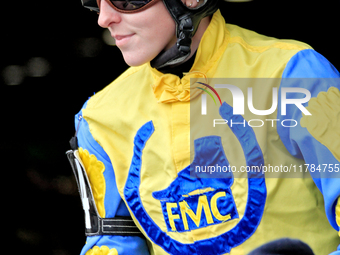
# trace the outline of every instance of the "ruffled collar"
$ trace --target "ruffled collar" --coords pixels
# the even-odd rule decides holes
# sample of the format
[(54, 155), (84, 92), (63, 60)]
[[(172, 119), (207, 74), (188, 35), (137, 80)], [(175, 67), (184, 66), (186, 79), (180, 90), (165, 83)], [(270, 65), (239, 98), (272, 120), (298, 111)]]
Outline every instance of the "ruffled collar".
[(172, 74), (164, 74), (148, 65), (151, 70), (154, 79), (154, 83), (152, 85), (153, 92), (160, 103), (169, 103), (181, 101), (189, 101), (202, 93), (202, 90), (194, 88), (203, 86), (197, 83), (198, 79), (202, 79), (207, 83), (209, 82), (207, 78), (211, 78), (214, 76), (217, 66), (218, 61), (223, 53), (227, 45), (229, 34), (226, 28), (224, 19), (219, 10), (214, 14), (208, 27), (204, 34), (197, 50), (195, 61), (190, 71), (181, 78)]

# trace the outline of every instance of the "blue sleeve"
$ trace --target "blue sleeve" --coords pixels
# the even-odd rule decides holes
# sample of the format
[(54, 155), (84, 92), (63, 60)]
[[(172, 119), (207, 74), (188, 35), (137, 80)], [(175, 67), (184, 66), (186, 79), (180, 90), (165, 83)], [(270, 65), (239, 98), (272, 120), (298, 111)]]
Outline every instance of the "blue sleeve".
[[(279, 96), (281, 93), (283, 88), (303, 88), (309, 91), (311, 96), (310, 100), (302, 104), (308, 110), (311, 115), (302, 114), (302, 111), (294, 104), (281, 105), (281, 98), (279, 97), (278, 110), (278, 119), (281, 121), (285, 119), (295, 120), (296, 126), (287, 128), (281, 125), (276, 126), (280, 138), (291, 155), (303, 159), (306, 163), (310, 165), (314, 164), (314, 169), (309, 169), (316, 185), (322, 193), (324, 198), (326, 214), (330, 223), (336, 231), (339, 231), (339, 227), (336, 221), (335, 209), (340, 192), (340, 173), (339, 169), (340, 163), (340, 134), (339, 130), (340, 118), (340, 76), (336, 68), (321, 55), (314, 50), (308, 49), (299, 52), (291, 58), (287, 64), (282, 76)], [(287, 93), (286, 97), (290, 99), (301, 99), (307, 97), (307, 94), (299, 93)], [(286, 115), (282, 115), (281, 109), (286, 106)], [(317, 166), (321, 166), (321, 171), (317, 170)], [(331, 254), (340, 254), (340, 250)], [(322, 172), (324, 167), (327, 167), (326, 172)]]
[[(114, 172), (110, 159), (104, 150), (94, 139), (90, 131), (88, 123), (82, 115), (82, 110), (75, 117), (75, 125), (77, 132), (79, 151), (82, 151), (85, 156), (93, 159), (97, 162), (102, 162), (98, 165), (103, 166), (103, 171), (95, 174), (95, 177), (88, 176), (94, 194), (96, 205), (98, 198), (102, 198), (100, 208), (97, 209), (102, 218), (112, 218), (116, 216), (129, 216), (130, 214), (120, 196), (117, 189)], [(86, 243), (81, 252), (81, 255), (83, 255), (87, 253), (93, 255), (105, 254), (124, 255), (136, 254), (147, 255), (149, 254), (147, 245), (145, 239), (137, 236), (112, 236), (105, 235), (101, 236), (95, 236), (87, 237)], [(96, 179), (102, 179), (101, 181), (97, 181)], [(86, 103), (83, 108), (86, 108)]]

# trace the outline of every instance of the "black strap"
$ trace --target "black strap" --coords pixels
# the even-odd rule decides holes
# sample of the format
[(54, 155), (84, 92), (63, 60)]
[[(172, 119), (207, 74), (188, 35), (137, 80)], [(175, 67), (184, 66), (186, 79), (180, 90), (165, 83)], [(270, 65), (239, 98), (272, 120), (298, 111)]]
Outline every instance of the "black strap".
[(90, 232), (87, 228), (85, 232), (87, 236), (104, 235), (109, 235), (130, 236), (143, 236), (142, 234), (133, 221), (131, 217), (127, 216), (117, 216), (113, 218), (97, 218), (98, 226), (97, 231), (93, 232), (94, 228), (93, 230), (92, 228)]
[(143, 237), (143, 235), (137, 227), (131, 217), (127, 216), (117, 216), (113, 218), (101, 218), (98, 213), (95, 202), (93, 196), (90, 184), (85, 170), (82, 165), (81, 161), (76, 155), (76, 151), (70, 150), (66, 152), (66, 154), (71, 166), (78, 186), (78, 190), (80, 195), (84, 211), (85, 217), (85, 226), (86, 224), (85, 232), (85, 236), (111, 235), (128, 236), (139, 236)]
[(78, 140), (76, 136), (74, 136), (70, 139), (69, 143), (72, 150), (74, 151), (78, 149)]
[(184, 62), (190, 55), (191, 51), (191, 45), (192, 39), (195, 34), (197, 30), (201, 20), (205, 17), (212, 15), (218, 8), (218, 0), (204, 0), (210, 2), (206, 2), (199, 8), (187, 8), (181, 1), (177, 0), (162, 0), (174, 20), (176, 24), (176, 33), (177, 41), (175, 45), (169, 49), (158, 54), (150, 63), (152, 67), (158, 69), (162, 68), (166, 66), (170, 66), (177, 65)]

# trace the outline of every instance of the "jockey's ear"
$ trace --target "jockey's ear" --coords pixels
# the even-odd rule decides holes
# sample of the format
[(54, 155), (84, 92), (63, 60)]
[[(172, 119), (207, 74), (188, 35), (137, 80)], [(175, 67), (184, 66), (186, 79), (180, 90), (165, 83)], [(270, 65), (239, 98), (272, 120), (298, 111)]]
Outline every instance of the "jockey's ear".
[(197, 8), (204, 4), (207, 0), (182, 0), (182, 1), (188, 8), (193, 9)]

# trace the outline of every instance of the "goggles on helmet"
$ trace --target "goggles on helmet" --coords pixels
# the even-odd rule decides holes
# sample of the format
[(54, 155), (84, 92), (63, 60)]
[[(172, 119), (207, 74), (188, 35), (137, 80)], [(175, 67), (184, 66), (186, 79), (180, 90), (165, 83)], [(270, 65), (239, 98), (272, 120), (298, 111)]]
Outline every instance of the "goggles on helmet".
[[(107, 1), (111, 6), (111, 7), (120, 12), (125, 13), (132, 13), (141, 11), (149, 7), (159, 0), (104, 0), (102, 1)], [(97, 0), (81, 0), (82, 2), (83, 7), (87, 8), (91, 10), (99, 13), (100, 9)]]
[[(132, 13), (141, 11), (149, 7), (158, 1), (159, 0), (106, 0), (111, 6), (112, 7), (116, 10), (123, 13)], [(81, 0), (82, 2), (83, 7), (87, 8), (91, 10), (99, 13), (100, 9), (98, 4), (99, 0)], [(201, 2), (195, 8), (191, 8), (189, 5), (187, 8), (192, 9), (197, 9), (201, 7), (205, 4), (207, 0), (198, 0), (197, 3)]]

